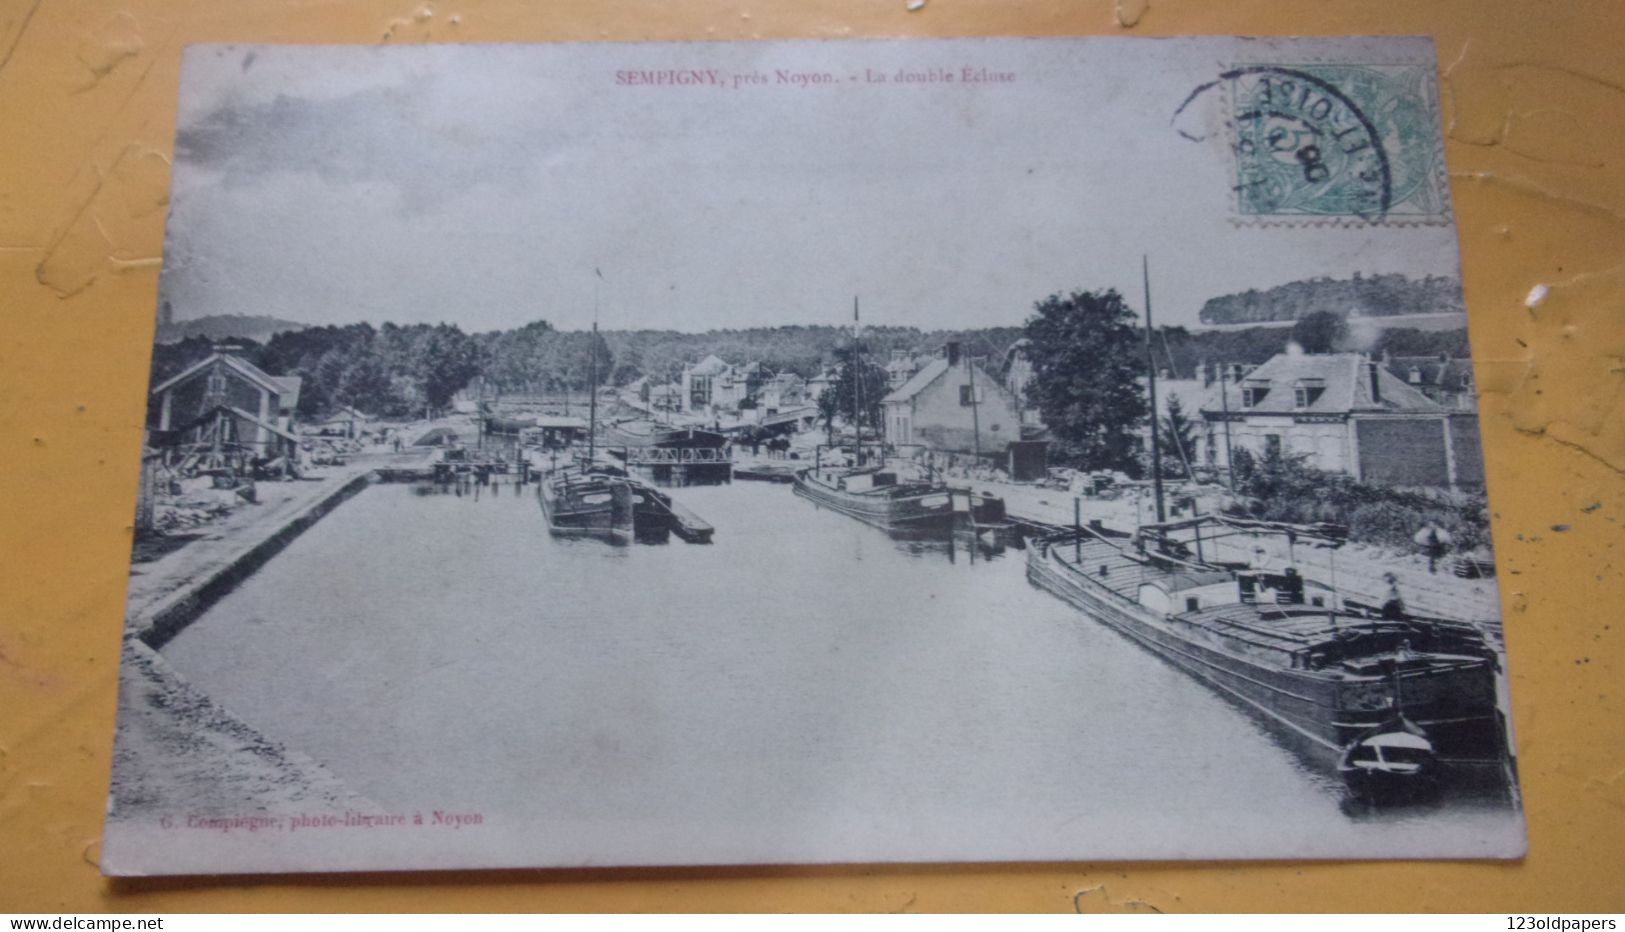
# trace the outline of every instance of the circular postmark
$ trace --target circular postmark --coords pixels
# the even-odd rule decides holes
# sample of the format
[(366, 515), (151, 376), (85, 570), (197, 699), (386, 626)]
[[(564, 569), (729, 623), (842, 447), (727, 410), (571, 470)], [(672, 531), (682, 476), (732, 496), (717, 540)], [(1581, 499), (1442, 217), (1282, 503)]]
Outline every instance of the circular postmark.
[[(1245, 218), (1278, 222), (1441, 223), (1450, 220), (1433, 69), (1423, 64), (1317, 63), (1303, 64), (1246, 64), (1234, 66), (1192, 91), (1175, 112), (1172, 123), (1183, 137), (1199, 143), (1214, 136), (1215, 126), (1233, 157), (1232, 195), (1235, 212)], [(1221, 102), (1221, 107), (1197, 108), (1197, 100)]]
[(1259, 65), (1235, 68), (1220, 76), (1231, 85), (1233, 113), (1230, 122), (1237, 167), (1236, 192), (1241, 213), (1262, 215), (1291, 214), (1342, 215), (1377, 220), (1387, 214), (1393, 202), (1393, 172), (1382, 134), (1357, 104), (1329, 81), (1301, 69)]

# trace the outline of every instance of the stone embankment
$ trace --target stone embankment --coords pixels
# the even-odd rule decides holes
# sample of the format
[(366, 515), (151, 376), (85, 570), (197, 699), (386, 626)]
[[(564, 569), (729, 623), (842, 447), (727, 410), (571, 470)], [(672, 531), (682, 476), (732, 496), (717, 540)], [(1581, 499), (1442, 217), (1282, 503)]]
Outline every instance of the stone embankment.
[(367, 486), (376, 467), (421, 456), (369, 457), (297, 482), (261, 484), (261, 502), (241, 507), (205, 529), (203, 536), (148, 562), (132, 565), (127, 600), (110, 813), (113, 819), (212, 819), (291, 811), (373, 810), (377, 807), (348, 788), (318, 762), (271, 739), (196, 689), (167, 664), (157, 649), (320, 518)]
[(203, 537), (152, 561), (132, 567), (126, 603), (126, 630), (158, 648), (221, 596), (333, 508), (368, 484), (372, 465), (359, 464), (331, 469), (319, 478), (262, 486), (264, 502), (245, 506), (207, 528)]

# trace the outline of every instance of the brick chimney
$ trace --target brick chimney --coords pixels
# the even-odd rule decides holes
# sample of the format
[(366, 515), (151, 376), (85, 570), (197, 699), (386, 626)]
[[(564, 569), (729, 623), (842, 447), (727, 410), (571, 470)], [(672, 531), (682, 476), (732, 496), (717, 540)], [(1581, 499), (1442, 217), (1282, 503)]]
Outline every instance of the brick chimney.
[(1379, 380), (1379, 363), (1373, 360), (1367, 359), (1364, 364), (1367, 372), (1371, 397), (1374, 403), (1380, 403), (1382, 399)]
[(950, 367), (958, 366), (960, 358), (960, 351), (961, 345), (959, 341), (955, 340), (946, 341), (945, 348), (946, 358)]

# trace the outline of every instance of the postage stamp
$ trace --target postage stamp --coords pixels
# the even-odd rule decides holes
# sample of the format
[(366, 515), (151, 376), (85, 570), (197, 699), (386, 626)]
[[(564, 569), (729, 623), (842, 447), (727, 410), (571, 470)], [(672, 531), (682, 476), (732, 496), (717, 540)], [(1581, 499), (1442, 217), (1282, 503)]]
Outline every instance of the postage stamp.
[(1315, 64), (1289, 65), (1241, 64), (1222, 74), (1229, 91), (1231, 146), (1235, 159), (1235, 209), (1245, 218), (1306, 219), (1355, 219), (1369, 222), (1446, 223), (1450, 210), (1432, 68), (1422, 65)]

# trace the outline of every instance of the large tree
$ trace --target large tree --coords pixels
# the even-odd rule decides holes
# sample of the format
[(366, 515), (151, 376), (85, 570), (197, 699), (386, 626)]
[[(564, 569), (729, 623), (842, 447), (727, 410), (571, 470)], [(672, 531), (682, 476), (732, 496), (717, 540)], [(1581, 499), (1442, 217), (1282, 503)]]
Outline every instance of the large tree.
[(336, 396), (339, 401), (369, 414), (383, 414), (398, 410), (400, 406), (390, 374), (377, 355), (369, 351), (358, 355), (347, 367), (342, 374)]
[(1195, 424), (1183, 409), (1183, 404), (1177, 394), (1167, 397), (1165, 414), (1161, 420), (1159, 438), (1164, 476), (1187, 477), (1197, 456), (1196, 446), (1197, 438)]
[(834, 446), (834, 420), (840, 412), (839, 402), (836, 390), (832, 387), (824, 390), (818, 397), (816, 402), (819, 417), (824, 423), (826, 431), (826, 440), (829, 445)]
[(577, 391), (584, 391), (611, 382), (615, 359), (603, 336), (589, 331), (559, 333), (552, 344), (553, 349), (549, 368), (554, 387)]
[(1139, 473), (1139, 428), (1147, 416), (1148, 407), (1141, 381), (1146, 365), (1140, 334), (1134, 325), (1136, 316), (1115, 290), (1054, 294), (1036, 303), (1033, 314), (1025, 323), (1034, 375), (1027, 390), (1056, 439), (1053, 458), (1087, 469), (1117, 469), (1133, 474)]
[(830, 390), (834, 395), (835, 408), (849, 420), (856, 410), (860, 424), (878, 428), (881, 420), (881, 401), (887, 393), (887, 376), (885, 370), (874, 362), (874, 356), (862, 341), (845, 341), (834, 350), (840, 374)]
[(419, 381), (425, 398), (431, 408), (441, 409), (448, 405), (453, 395), (462, 389), (479, 373), (481, 363), (479, 346), (456, 325), (439, 324), (431, 328), (424, 328), (415, 344), (415, 374)]
[(1310, 313), (1298, 319), (1292, 329), (1292, 338), (1306, 353), (1332, 353), (1347, 339), (1348, 326), (1344, 317), (1338, 313), (1323, 310)]

